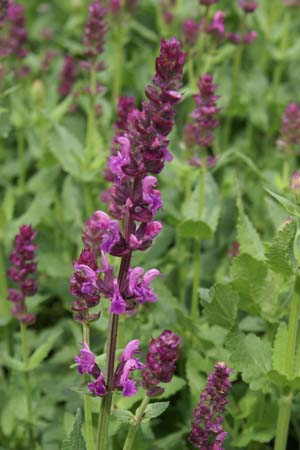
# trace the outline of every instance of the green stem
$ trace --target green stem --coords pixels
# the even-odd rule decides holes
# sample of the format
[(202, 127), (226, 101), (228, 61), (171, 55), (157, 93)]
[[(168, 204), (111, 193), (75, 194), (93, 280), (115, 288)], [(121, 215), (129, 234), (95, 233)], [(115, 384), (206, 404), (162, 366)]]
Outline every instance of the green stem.
[(194, 66), (193, 53), (191, 52), (188, 57), (188, 76), (189, 80), (190, 88), (192, 92), (194, 91), (196, 87), (196, 83), (194, 71)]
[(296, 290), (292, 299), (290, 310), (288, 330), (288, 341), (286, 359), (286, 366), (288, 377), (292, 378), (294, 370), (295, 357), (296, 347), (298, 332), (299, 325), (300, 303), (300, 298), (299, 294)]
[(149, 403), (150, 399), (147, 395), (145, 395), (142, 401), (140, 406), (137, 411), (137, 414), (135, 418), (135, 423), (134, 425), (130, 425), (126, 439), (123, 449), (124, 450), (131, 450), (134, 442), (135, 437), (140, 425), (142, 419), (146, 408)]
[[(195, 242), (194, 254), (193, 273), (192, 300), (191, 314), (194, 319), (198, 319), (198, 292), (200, 276), (201, 264), (201, 241), (200, 239)], [(205, 179), (206, 167), (205, 160), (206, 156), (204, 151), (201, 162), (202, 164), (200, 169), (199, 180), (199, 190), (198, 205), (197, 216), (198, 220), (202, 220), (202, 216), (204, 207)]]
[(27, 335), (27, 325), (20, 321), (21, 337), (22, 355), (25, 369), (24, 373), (25, 389), (26, 401), (27, 403), (28, 421), (29, 437), (32, 444), (34, 438), (33, 435), (33, 430), (32, 401), (31, 391), (30, 378), (30, 374), (28, 370), (29, 366), (29, 351)]
[(93, 137), (95, 125), (95, 103), (97, 83), (96, 72), (96, 62), (94, 62), (91, 68), (90, 77), (90, 102), (88, 116), (86, 136), (86, 151), (87, 159), (90, 160), (93, 156), (93, 141), (94, 141)]
[(280, 62), (277, 65), (274, 72), (271, 91), (271, 96), (272, 102), (276, 103), (277, 99), (278, 91), (282, 76), (283, 72), (285, 66), (284, 55), (288, 47), (291, 19), (291, 8), (286, 8), (287, 10), (285, 15), (284, 24), (284, 29), (280, 48), (281, 58)]
[(0, 242), (0, 308), (1, 320), (6, 322), (9, 318), (10, 314), (10, 306), (8, 301), (7, 300), (8, 287), (7, 286), (6, 272), (3, 253), (2, 249), (2, 245)]
[[(85, 430), (86, 438), (87, 450), (95, 450), (94, 438), (93, 427), (92, 415), (91, 404), (91, 397), (88, 395), (84, 395), (84, 404), (85, 426)], [(83, 339), (90, 347), (90, 330), (89, 323), (83, 323)], [(89, 378), (85, 373), (84, 377), (86, 382), (87, 382)]]
[(285, 156), (283, 163), (283, 174), (282, 176), (284, 189), (289, 187), (290, 183), (290, 170), (289, 157), (287, 156)]
[(291, 393), (286, 396), (282, 395), (279, 401), (279, 409), (277, 423), (276, 432), (276, 436), (274, 450), (286, 450), (290, 419), (291, 413), (292, 395)]
[(18, 184), (20, 192), (20, 194), (23, 194), (23, 192), (25, 185), (25, 177), (26, 167), (25, 163), (24, 144), (24, 129), (20, 128), (17, 133), (17, 150), (18, 154), (19, 170), (19, 177)]
[[(114, 72), (113, 86), (112, 95), (113, 105), (116, 106), (118, 101), (122, 85), (123, 63), (123, 45), (124, 37), (123, 39), (124, 29), (123, 30), (124, 24), (118, 24), (117, 35), (116, 46), (114, 58)], [(124, 15), (124, 10), (123, 13)]]

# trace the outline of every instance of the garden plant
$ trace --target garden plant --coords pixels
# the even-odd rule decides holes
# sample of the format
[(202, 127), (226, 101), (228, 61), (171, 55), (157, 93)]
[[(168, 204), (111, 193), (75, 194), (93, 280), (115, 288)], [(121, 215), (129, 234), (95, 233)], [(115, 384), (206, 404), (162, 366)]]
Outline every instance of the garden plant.
[(0, 446), (0, 450), (192, 450), (295, 450), (300, 448), (300, 8), (299, 0), (0, 0)]

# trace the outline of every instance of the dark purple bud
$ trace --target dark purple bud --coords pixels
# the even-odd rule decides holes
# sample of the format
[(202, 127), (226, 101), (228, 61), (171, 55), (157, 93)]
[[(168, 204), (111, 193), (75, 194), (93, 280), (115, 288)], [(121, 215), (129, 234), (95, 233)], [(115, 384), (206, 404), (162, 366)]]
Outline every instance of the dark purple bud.
[(252, 13), (257, 9), (258, 5), (256, 1), (248, 0), (239, 0), (239, 4), (241, 8), (246, 12), (244, 13)]
[(76, 61), (75, 60), (72, 56), (69, 55), (65, 57), (64, 62), (62, 69), (60, 73), (60, 84), (58, 90), (58, 91), (61, 96), (65, 96), (69, 95), (72, 90), (74, 84), (76, 79), (77, 69)]
[(300, 149), (300, 104), (293, 102), (288, 105), (282, 117), (280, 132), (280, 136), (277, 141), (277, 145), (279, 149), (289, 153), (295, 152), (298, 153)]
[(99, 0), (96, 0), (89, 5), (89, 13), (84, 32), (83, 43), (86, 50), (86, 54), (89, 58), (94, 59), (103, 52), (104, 40), (107, 29), (104, 19), (106, 14), (106, 10), (101, 4)]

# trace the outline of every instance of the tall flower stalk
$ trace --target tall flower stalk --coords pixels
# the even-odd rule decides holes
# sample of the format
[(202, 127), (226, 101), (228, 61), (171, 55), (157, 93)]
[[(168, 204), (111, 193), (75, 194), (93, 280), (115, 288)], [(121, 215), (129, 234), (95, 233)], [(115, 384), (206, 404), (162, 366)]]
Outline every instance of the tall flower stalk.
[(12, 312), (13, 316), (19, 320), (21, 333), (21, 343), (24, 366), (24, 370), (25, 392), (27, 405), (29, 436), (31, 442), (34, 438), (33, 427), (33, 419), (32, 396), (29, 371), (29, 352), (27, 332), (27, 327), (36, 321), (36, 316), (28, 312), (25, 300), (29, 296), (33, 296), (37, 291), (38, 286), (35, 277), (37, 265), (35, 260), (36, 256), (36, 246), (34, 242), (36, 237), (36, 233), (31, 226), (22, 225), (15, 239), (14, 249), (10, 256), (10, 260), (12, 265), (8, 272), (8, 277), (18, 285), (18, 289), (8, 288), (8, 300), (13, 303)]
[[(113, 184), (108, 193), (109, 209), (112, 219), (104, 212), (98, 211), (88, 220), (83, 235), (84, 249), (78, 260), (74, 262), (74, 274), (71, 279), (71, 292), (77, 298), (73, 303), (74, 316), (76, 320), (87, 322), (98, 319), (97, 314), (90, 314), (90, 309), (99, 304), (100, 296), (110, 300), (106, 367), (105, 371), (97, 372), (97, 387), (93, 392), (103, 398), (101, 402), (97, 439), (97, 450), (108, 449), (108, 433), (113, 393), (115, 389), (123, 389), (123, 396), (133, 395), (136, 391), (136, 385), (129, 377), (131, 371), (142, 369), (137, 359), (128, 354), (126, 349), (123, 364), (115, 369), (115, 357), (117, 341), (119, 314), (135, 314), (140, 304), (153, 302), (157, 299), (150, 284), (159, 274), (158, 269), (150, 269), (146, 273), (142, 267), (131, 267), (132, 251), (143, 251), (150, 247), (154, 238), (159, 234), (162, 225), (153, 219), (162, 205), (160, 193), (156, 188), (157, 180), (153, 175), (161, 172), (166, 161), (170, 161), (172, 157), (168, 149), (168, 136), (174, 126), (175, 106), (181, 99), (180, 88), (185, 58), (180, 42), (173, 38), (161, 41), (161, 52), (156, 61), (156, 72), (153, 79), (153, 85), (149, 85), (146, 90), (148, 100), (143, 101), (141, 110), (135, 109), (128, 114), (126, 129), (122, 136), (117, 137), (119, 149), (113, 152), (108, 162), (108, 172)], [(106, 254), (121, 258), (118, 275), (114, 275), (114, 269), (109, 265)]]

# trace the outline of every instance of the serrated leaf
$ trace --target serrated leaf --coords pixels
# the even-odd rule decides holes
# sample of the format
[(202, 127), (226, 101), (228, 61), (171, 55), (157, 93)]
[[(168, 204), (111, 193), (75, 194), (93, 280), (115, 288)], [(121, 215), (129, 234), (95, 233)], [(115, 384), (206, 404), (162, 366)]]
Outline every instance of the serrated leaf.
[(286, 355), (288, 343), (288, 331), (286, 323), (281, 323), (277, 330), (274, 344), (273, 357), (273, 369), (279, 373), (283, 375), (287, 375), (286, 366)]
[(212, 298), (210, 302), (203, 302), (204, 314), (209, 323), (220, 326), (227, 329), (231, 329), (234, 325), (237, 316), (239, 297), (237, 293), (233, 290), (231, 284), (216, 284), (212, 289)]
[(56, 341), (61, 334), (61, 331), (56, 332), (49, 336), (48, 335), (47, 341), (40, 345), (34, 352), (31, 356), (29, 360), (29, 365), (27, 369), (32, 370), (40, 365), (42, 361), (46, 358), (48, 354), (54, 345)]
[(152, 403), (148, 404), (145, 410), (142, 420), (143, 423), (149, 422), (152, 419), (158, 417), (168, 408), (169, 404), (169, 402), (154, 402), (156, 403)]
[(118, 422), (123, 423), (130, 424), (134, 424), (135, 422), (135, 417), (133, 413), (128, 410), (124, 410), (117, 409), (113, 410), (112, 410), (111, 414)]
[(298, 217), (300, 217), (300, 209), (298, 205), (294, 203), (282, 196), (266, 188), (265, 189), (269, 194), (270, 195), (277, 200), (286, 211), (293, 216)]
[(243, 254), (243, 253), (248, 254), (255, 258), (259, 260), (264, 260), (264, 247), (258, 234), (252, 223), (246, 214), (243, 207), (241, 200), (239, 196), (237, 203), (238, 210), (239, 214), (238, 216), (237, 231), (237, 240), (240, 246), (240, 253)]
[(266, 254), (268, 264), (274, 272), (282, 273), (285, 276), (289, 276), (293, 274), (295, 265), (294, 263), (293, 250), (293, 240), (295, 236), (296, 230), (296, 223), (293, 221), (285, 223), (280, 227), (272, 241)]
[(270, 343), (260, 338), (253, 334), (249, 334), (247, 335), (241, 332), (233, 332), (227, 337), (225, 345), (230, 353), (230, 363), (232, 368), (242, 373), (242, 377), (245, 382), (249, 383), (251, 388), (254, 390), (264, 389), (266, 384), (264, 377), (271, 369), (272, 363), (272, 349)]
[(81, 431), (82, 423), (83, 422), (81, 410), (78, 407), (72, 430), (67, 439), (64, 440), (62, 445), (61, 450), (86, 450), (86, 444)]

